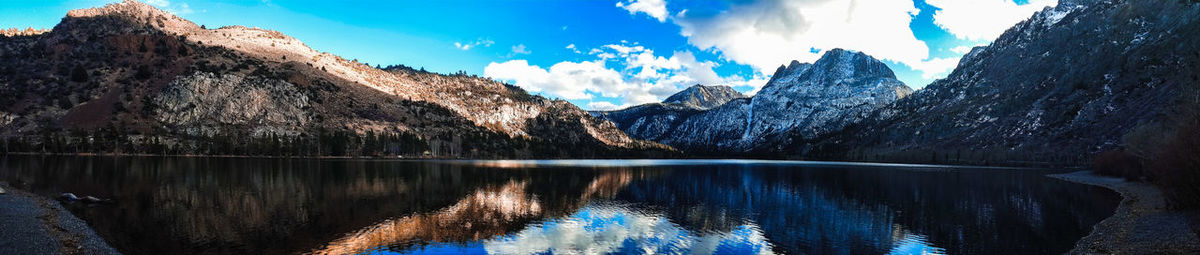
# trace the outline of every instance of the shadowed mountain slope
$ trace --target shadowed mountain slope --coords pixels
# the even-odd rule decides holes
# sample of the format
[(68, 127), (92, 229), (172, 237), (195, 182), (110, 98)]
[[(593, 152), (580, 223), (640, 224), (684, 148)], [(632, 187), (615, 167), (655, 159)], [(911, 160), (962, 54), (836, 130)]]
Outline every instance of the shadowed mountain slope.
[[(765, 152), (775, 153), (792, 142), (791, 134), (802, 134), (811, 137), (835, 132), (866, 117), (873, 110), (910, 94), (912, 90), (897, 79), (894, 74), (885, 64), (864, 53), (835, 49), (829, 51), (815, 63), (800, 63), (795, 61), (778, 69), (767, 84), (755, 96), (747, 98), (737, 97), (711, 109), (671, 103), (671, 99), (661, 104), (649, 104), (618, 111), (593, 113), (614, 122), (633, 137), (656, 141), (702, 155), (750, 155)], [(670, 98), (688, 98), (700, 92), (694, 86)]]
[(959, 65), (947, 78), (936, 81), (911, 96), (875, 111), (866, 120), (838, 133), (814, 138), (798, 133), (792, 136), (805, 139), (786, 154), (813, 158), (955, 163), (1040, 162), (1085, 165), (1094, 153), (1124, 145), (1152, 142), (1148, 136), (1167, 136), (1184, 119), (1199, 116), (1200, 90), (1200, 5), (1186, 1), (1164, 0), (1134, 1), (1064, 1), (1056, 7), (1049, 7), (1011, 28), (989, 46), (976, 48), (963, 57)]
[[(644, 155), (648, 152), (669, 150), (666, 146), (630, 138), (610, 123), (594, 117), (567, 102), (535, 97), (516, 87), (483, 78), (463, 75), (444, 75), (399, 69), (383, 70), (311, 49), (296, 39), (275, 31), (237, 26), (208, 29), (134, 0), (96, 8), (71, 11), (53, 30), (40, 35), (0, 36), (0, 130), (14, 151), (77, 152), (99, 151), (137, 153), (336, 155), (419, 154), (424, 150), (439, 156), (494, 157), (596, 157)], [(557, 150), (566, 145), (580, 150)]]

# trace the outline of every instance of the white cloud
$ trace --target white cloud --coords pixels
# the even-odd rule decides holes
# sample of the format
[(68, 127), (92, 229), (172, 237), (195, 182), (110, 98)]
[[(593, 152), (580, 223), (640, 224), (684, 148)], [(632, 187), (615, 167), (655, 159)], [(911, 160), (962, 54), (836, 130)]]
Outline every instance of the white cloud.
[(166, 0), (147, 0), (144, 2), (150, 5), (155, 6), (162, 8), (170, 5), (170, 2)]
[(608, 48), (613, 50), (621, 54), (627, 54), (645, 51), (645, 47), (636, 45), (627, 46), (627, 45), (610, 44), (603, 47)]
[(769, 80), (770, 78), (763, 74), (759, 73), (748, 79), (744, 79), (740, 77), (736, 76), (732, 76), (727, 78), (729, 82), (728, 85), (732, 87), (749, 87), (752, 89), (743, 94), (749, 96), (753, 96), (757, 94), (761, 89)]
[(594, 101), (588, 103), (587, 108), (591, 110), (604, 111), (616, 110), (626, 108), (628, 105), (617, 105), (610, 102), (604, 101)]
[[(484, 70), (485, 76), (497, 79), (514, 81), (514, 84), (533, 92), (541, 92), (553, 96), (571, 100), (590, 99), (595, 96), (589, 90), (595, 92), (618, 91), (629, 86), (622, 79), (620, 73), (606, 68), (602, 62), (589, 61), (577, 62), (561, 62), (552, 66), (547, 70), (530, 64), (525, 60), (512, 60), (502, 63), (490, 63)], [(610, 96), (620, 96), (614, 94)]]
[(1029, 18), (1034, 13), (1043, 9), (1048, 6), (1057, 6), (1057, 0), (1030, 0), (1026, 5), (1019, 5), (1011, 0), (927, 0), (927, 3), (941, 9), (934, 14), (934, 20), (935, 24), (961, 39), (974, 40), (993, 40), (1009, 28), (1019, 22)]
[[(653, 51), (642, 46), (622, 44), (611, 44), (589, 51), (597, 59), (593, 61), (572, 62), (568, 61), (555, 64), (548, 68), (531, 65), (525, 60), (513, 60), (501, 63), (490, 63), (484, 70), (485, 76), (500, 80), (509, 81), (532, 92), (540, 92), (547, 95), (572, 100), (593, 99), (597, 97), (619, 98), (621, 105), (633, 105), (660, 101), (664, 98), (688, 86), (696, 84), (714, 85), (718, 84), (737, 85), (751, 85), (749, 81), (738, 76), (721, 77), (712, 69), (719, 65), (710, 61), (698, 61), (690, 51), (675, 51), (670, 57), (658, 56)], [(593, 109), (599, 109), (614, 106), (595, 101), (586, 107)], [(766, 82), (760, 78), (756, 84), (751, 86), (756, 88)], [(614, 67), (607, 66), (613, 62)]]
[(464, 43), (460, 42), (454, 42), (453, 45), (457, 48), (464, 51), (469, 50), (473, 48), (481, 46), (484, 47), (489, 47), (495, 43), (494, 41), (487, 39), (477, 39), (477, 41)]
[[(914, 36), (909, 25), (918, 11), (911, 1), (881, 0), (766, 0), (732, 5), (728, 10), (709, 16), (691, 16), (684, 10), (671, 19), (681, 27), (681, 34), (697, 47), (719, 51), (724, 58), (754, 67), (759, 73), (770, 74), (778, 66), (796, 60), (803, 62), (814, 62), (826, 50), (838, 48), (860, 51), (878, 58), (897, 62), (922, 70), (927, 74), (944, 72), (945, 59), (929, 59), (929, 46)], [(815, 54), (812, 49), (820, 49)]]
[(518, 55), (527, 55), (532, 53), (527, 49), (525, 45), (521, 44), (519, 44), (511, 47), (511, 52), (505, 57), (510, 58), (511, 58)]
[(187, 3), (182, 3), (178, 5), (178, 8), (173, 11), (172, 12), (178, 15), (182, 15), (194, 13), (194, 12)]
[(612, 53), (605, 52), (601, 52), (597, 53), (594, 48), (593, 51), (589, 53), (595, 55), (598, 57), (604, 60), (610, 59), (612, 58), (616, 58), (616, 55)]
[[(665, 69), (680, 69), (681, 66), (678, 60), (673, 57), (670, 59), (660, 56), (655, 56), (652, 51), (643, 51), (640, 53), (627, 55), (626, 60), (626, 70), (638, 69), (642, 69), (633, 76), (640, 79), (658, 79), (665, 78), (666, 74), (658, 71)], [(691, 54), (686, 55), (691, 56)]]
[(172, 2), (165, 0), (146, 0), (145, 3), (163, 10), (176, 15), (184, 15), (194, 13), (189, 4), (185, 3), (172, 4)]
[(958, 46), (951, 49), (950, 50), (958, 54), (964, 54), (969, 53), (972, 48), (973, 47), (965, 46)]
[(704, 84), (708, 85), (725, 84), (730, 82), (730, 80), (719, 76), (713, 69), (719, 65), (710, 61), (698, 61), (692, 53), (684, 51), (676, 51), (670, 59), (670, 63), (657, 63), (657, 66), (665, 68), (681, 69), (682, 74), (674, 76), (676, 83), (680, 83), (685, 85)]
[[(914, 70), (922, 72), (922, 79), (932, 79), (944, 76), (946, 74), (956, 67), (961, 57), (952, 57), (950, 58), (935, 58), (910, 65), (909, 66)], [(915, 87), (922, 84), (914, 84)]]
[(631, 0), (628, 2), (617, 2), (616, 7), (618, 7), (626, 10), (631, 14), (644, 13), (654, 18), (660, 22), (665, 22), (668, 16), (668, 12), (666, 8), (666, 4), (665, 0)]
[(570, 44), (565, 47), (565, 48), (572, 51), (573, 52), (577, 54), (581, 54), (582, 52), (577, 48), (575, 44)]

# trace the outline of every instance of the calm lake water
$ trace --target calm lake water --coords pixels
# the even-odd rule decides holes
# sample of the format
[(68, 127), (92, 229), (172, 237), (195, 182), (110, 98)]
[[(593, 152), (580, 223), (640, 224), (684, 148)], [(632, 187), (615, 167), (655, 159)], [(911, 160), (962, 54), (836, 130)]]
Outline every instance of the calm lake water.
[(1111, 215), (1120, 197), (1112, 191), (1043, 177), (1054, 170), (967, 168), (923, 166), (720, 160), (446, 161), (331, 160), (127, 157), (9, 157), (0, 159), (0, 179), (14, 186), (49, 196), (64, 192), (115, 199), (115, 203), (98, 205), (64, 204), (119, 250), (129, 254), (295, 254), (300, 253), (333, 254), (355, 253), (396, 254), (688, 253), (747, 254), (1062, 254), (1091, 230), (1092, 225)]

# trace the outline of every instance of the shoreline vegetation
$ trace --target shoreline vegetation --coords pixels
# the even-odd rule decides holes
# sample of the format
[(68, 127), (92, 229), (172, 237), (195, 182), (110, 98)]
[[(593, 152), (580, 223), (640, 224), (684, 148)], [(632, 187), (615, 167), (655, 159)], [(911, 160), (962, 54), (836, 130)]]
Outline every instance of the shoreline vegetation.
[(642, 159), (661, 160), (713, 160), (728, 159), (824, 162), (888, 164), (931, 165), (963, 167), (1018, 168), (1083, 169), (1087, 168), (1078, 164), (1031, 161), (999, 161), (986, 163), (974, 162), (952, 162), (897, 160), (892, 161), (882, 160), (851, 160), (831, 158), (778, 157), (766, 156), (757, 157), (747, 156), (736, 156), (718, 157), (714, 156), (678, 154), (672, 155), (659, 155), (662, 157), (624, 157), (620, 156), (606, 157), (587, 157), (583, 158), (569, 157), (470, 157), (439, 155), (421, 155), (417, 154), (399, 155), (268, 155), (220, 154), (178, 154), (93, 152), (6, 152), (0, 151), (0, 158), (10, 155), (23, 156), (71, 156), (94, 157), (144, 157), (223, 158), (272, 159), (343, 159), (366, 160), (511, 160), (638, 160)]
[(161, 156), (247, 157), (252, 158), (439, 158), (460, 159), (467, 158), (494, 159), (530, 158), (536, 155), (546, 155), (553, 158), (679, 158), (683, 153), (668, 147), (647, 149), (623, 148), (610, 146), (587, 150), (563, 150), (559, 148), (589, 146), (585, 143), (566, 143), (521, 137), (473, 136), (425, 138), (408, 133), (389, 133), (319, 132), (315, 135), (285, 136), (272, 135), (254, 136), (249, 134), (183, 138), (161, 135), (128, 134), (105, 130), (94, 132), (74, 130), (69, 132), (51, 131), (41, 135), (0, 137), (0, 155), (52, 155)]
[(1162, 192), (1157, 186), (1148, 183), (1127, 181), (1120, 178), (1100, 176), (1090, 171), (1080, 171), (1069, 173), (1048, 175), (1048, 177), (1066, 181), (1103, 187), (1120, 193), (1123, 198), (1113, 215), (1093, 226), (1093, 231), (1076, 243), (1076, 247), (1067, 254), (1200, 254), (1200, 240), (1197, 236), (1196, 231), (1200, 224), (1200, 211), (1184, 211), (1170, 210)]

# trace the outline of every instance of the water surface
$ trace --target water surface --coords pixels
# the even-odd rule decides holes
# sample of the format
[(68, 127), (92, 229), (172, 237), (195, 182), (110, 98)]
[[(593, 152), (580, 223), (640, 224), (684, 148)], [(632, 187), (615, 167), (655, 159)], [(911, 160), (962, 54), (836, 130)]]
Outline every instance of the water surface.
[(9, 157), (0, 159), (0, 180), (50, 197), (64, 191), (113, 199), (115, 203), (98, 205), (66, 204), (117, 249), (129, 254), (299, 254), (387, 253), (408, 254), (672, 253), (767, 254), (1059, 254), (1067, 251), (1099, 221), (1111, 214), (1120, 197), (1108, 190), (1043, 177), (1055, 170), (978, 168), (911, 165), (725, 160), (420, 161), (129, 157)]

